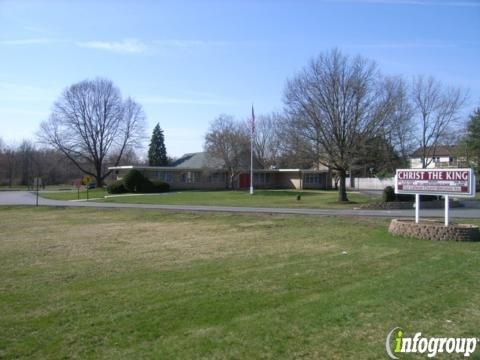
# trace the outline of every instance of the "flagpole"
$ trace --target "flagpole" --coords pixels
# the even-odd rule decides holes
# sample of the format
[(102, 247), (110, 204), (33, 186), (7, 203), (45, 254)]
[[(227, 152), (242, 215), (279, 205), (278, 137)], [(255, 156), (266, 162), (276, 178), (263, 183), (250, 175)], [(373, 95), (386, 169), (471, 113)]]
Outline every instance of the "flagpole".
[(250, 169), (250, 195), (253, 195), (254, 191), (253, 184), (253, 147), (254, 127), (254, 120), (255, 122), (254, 115), (254, 110), (253, 105), (252, 103), (252, 107), (251, 132), (251, 143)]

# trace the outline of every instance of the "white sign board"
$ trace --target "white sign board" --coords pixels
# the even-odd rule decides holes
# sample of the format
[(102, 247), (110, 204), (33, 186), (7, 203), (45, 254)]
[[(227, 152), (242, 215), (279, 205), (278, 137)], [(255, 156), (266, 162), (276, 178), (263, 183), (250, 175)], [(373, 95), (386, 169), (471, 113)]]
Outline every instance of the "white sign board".
[(465, 197), (475, 197), (475, 175), (472, 169), (446, 169), (397, 169), (395, 179), (395, 193), (400, 194), (414, 194), (431, 195)]
[(34, 186), (42, 186), (42, 179), (37, 177), (35, 178), (34, 179)]

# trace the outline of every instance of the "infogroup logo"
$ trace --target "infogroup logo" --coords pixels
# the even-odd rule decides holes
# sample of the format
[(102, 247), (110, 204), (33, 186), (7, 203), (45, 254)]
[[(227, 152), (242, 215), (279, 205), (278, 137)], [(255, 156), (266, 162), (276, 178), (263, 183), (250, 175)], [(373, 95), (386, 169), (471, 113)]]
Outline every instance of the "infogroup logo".
[(413, 337), (407, 337), (402, 328), (396, 327), (389, 332), (387, 336), (385, 345), (388, 356), (392, 359), (399, 359), (398, 355), (406, 353), (410, 353), (427, 354), (427, 358), (433, 358), (440, 353), (454, 354), (459, 354), (468, 357), (475, 352), (479, 339), (475, 338), (458, 338), (436, 337), (427, 338), (422, 336), (421, 332), (415, 333)]

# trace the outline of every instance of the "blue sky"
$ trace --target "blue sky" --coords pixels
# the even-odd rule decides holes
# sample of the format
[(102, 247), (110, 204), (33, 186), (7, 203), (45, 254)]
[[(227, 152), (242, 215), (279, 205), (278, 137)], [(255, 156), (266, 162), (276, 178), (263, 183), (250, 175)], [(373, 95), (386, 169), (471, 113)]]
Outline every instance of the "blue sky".
[(40, 121), (46, 119), (54, 101), (66, 86), (87, 78), (108, 77), (121, 89), (122, 94), (131, 96), (144, 106), (147, 117), (148, 136), (157, 121), (164, 128), (168, 153), (177, 157), (186, 152), (200, 151), (209, 122), (223, 112), (242, 118), (248, 117), (252, 101), (257, 114), (281, 109), (285, 80), (299, 71), (314, 55), (337, 46), (347, 54), (360, 54), (376, 61), (384, 73), (409, 77), (418, 74), (432, 75), (446, 84), (463, 87), (471, 93), (466, 113), (480, 104), (480, 0), (447, 1), (435, 0), (255, 1), (33, 1), (0, 1), (0, 137), (9, 143), (34, 136)]

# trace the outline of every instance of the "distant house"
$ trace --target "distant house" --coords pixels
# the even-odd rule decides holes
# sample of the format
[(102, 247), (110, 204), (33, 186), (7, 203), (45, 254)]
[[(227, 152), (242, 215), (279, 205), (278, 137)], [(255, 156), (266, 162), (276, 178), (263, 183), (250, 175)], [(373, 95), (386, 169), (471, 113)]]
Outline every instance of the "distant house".
[[(430, 147), (425, 150), (426, 156), (427, 168), (445, 168), (452, 167), (454, 168), (468, 166), (467, 159), (461, 146), (457, 145), (442, 145), (435, 148)], [(422, 168), (422, 164), (423, 148), (419, 148), (410, 156), (410, 168)]]
[[(169, 183), (172, 189), (223, 189), (228, 187), (229, 174), (222, 160), (209, 157), (206, 152), (199, 152), (184, 155), (170, 166), (166, 167), (146, 166), (138, 166), (134, 165), (110, 167), (117, 179), (121, 179), (129, 170), (136, 169), (140, 171), (151, 180), (157, 180)], [(315, 170), (311, 169), (259, 169), (254, 163), (253, 180), (255, 188), (261, 188), (278, 189), (282, 188), (301, 189), (331, 189), (331, 177), (328, 169)], [(250, 186), (250, 177), (249, 164), (245, 164), (245, 169), (241, 171), (236, 180), (235, 188), (247, 190)]]

